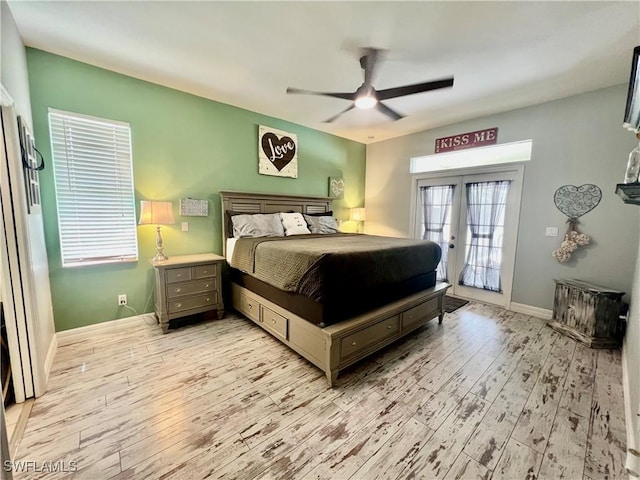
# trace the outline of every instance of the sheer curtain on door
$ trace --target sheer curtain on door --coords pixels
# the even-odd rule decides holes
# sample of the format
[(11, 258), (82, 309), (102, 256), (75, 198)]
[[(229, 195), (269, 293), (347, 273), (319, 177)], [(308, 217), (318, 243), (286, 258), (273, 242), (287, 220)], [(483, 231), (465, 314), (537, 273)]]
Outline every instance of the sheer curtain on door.
[(462, 285), (498, 292), (502, 291), (500, 276), (500, 270), (502, 259), (502, 247), (504, 234), (505, 208), (511, 180), (466, 183), (467, 215), (468, 231), (465, 252), (465, 263), (458, 282)]
[(423, 216), (423, 223), (424, 231), (422, 237), (423, 239), (430, 240), (440, 245), (442, 252), (441, 262), (438, 265), (436, 274), (439, 281), (447, 281), (447, 271), (448, 243), (450, 232), (451, 210), (452, 201), (455, 185), (442, 185), (438, 186), (424, 186), (420, 188)]

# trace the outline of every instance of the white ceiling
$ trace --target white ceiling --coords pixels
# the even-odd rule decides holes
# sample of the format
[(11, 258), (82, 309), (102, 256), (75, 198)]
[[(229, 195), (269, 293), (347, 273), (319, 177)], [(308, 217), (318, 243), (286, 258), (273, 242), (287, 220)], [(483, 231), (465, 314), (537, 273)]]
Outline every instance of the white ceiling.
[[(633, 47), (640, 44), (640, 2), (475, 2), (160, 2), (8, 1), (25, 44), (156, 83), (366, 143), (370, 143), (471, 118), (527, 106), (628, 81)], [(379, 89), (455, 76), (455, 87), (385, 101), (390, 107), (408, 116), (396, 123), (376, 111), (352, 110), (330, 125), (321, 122), (350, 105), (343, 99), (285, 94), (287, 86), (313, 90), (347, 92), (355, 90), (362, 82), (358, 48), (372, 46), (388, 50), (373, 85)]]

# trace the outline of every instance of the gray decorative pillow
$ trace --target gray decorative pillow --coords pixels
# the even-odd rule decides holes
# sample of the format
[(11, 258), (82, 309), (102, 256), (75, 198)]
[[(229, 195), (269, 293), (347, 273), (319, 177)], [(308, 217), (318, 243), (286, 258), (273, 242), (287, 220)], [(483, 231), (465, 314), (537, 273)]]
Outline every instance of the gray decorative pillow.
[(339, 233), (337, 222), (335, 218), (331, 216), (312, 216), (304, 214), (305, 221), (306, 221), (312, 234), (324, 234)]
[(231, 219), (233, 226), (233, 236), (237, 238), (246, 237), (263, 237), (284, 236), (284, 229), (278, 213), (273, 214), (245, 214), (233, 215)]

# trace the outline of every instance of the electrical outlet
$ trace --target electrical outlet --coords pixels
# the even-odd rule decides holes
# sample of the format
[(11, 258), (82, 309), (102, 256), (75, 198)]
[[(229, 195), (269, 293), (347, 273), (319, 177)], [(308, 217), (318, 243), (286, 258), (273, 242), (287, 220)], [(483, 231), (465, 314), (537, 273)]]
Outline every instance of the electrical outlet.
[(545, 236), (551, 237), (555, 237), (558, 236), (558, 227), (546, 227)]
[(118, 297), (118, 305), (127, 305), (127, 298), (126, 294), (119, 294)]
[(189, 223), (187, 222), (182, 222), (181, 226), (182, 232), (188, 232), (189, 230)]

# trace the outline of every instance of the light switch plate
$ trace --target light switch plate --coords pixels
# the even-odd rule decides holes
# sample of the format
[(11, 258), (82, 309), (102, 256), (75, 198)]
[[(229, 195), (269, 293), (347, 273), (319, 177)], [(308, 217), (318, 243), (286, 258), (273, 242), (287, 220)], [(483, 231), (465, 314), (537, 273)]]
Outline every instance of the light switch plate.
[(189, 230), (189, 223), (187, 222), (183, 222), (182, 221), (181, 226), (183, 232), (188, 232)]
[(558, 235), (558, 227), (546, 227), (545, 236), (550, 237), (557, 237)]

